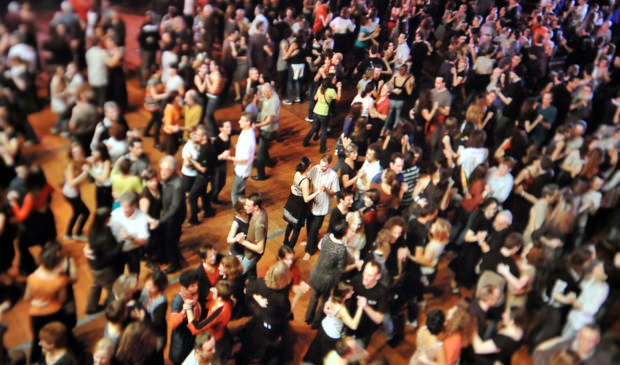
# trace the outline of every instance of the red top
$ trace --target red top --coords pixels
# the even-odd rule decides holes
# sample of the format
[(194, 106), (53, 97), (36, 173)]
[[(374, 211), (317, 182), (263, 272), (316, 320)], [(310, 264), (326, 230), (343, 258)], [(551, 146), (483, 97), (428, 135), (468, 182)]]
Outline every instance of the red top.
[(33, 209), (43, 211), (47, 206), (48, 198), (54, 189), (48, 184), (40, 191), (35, 195), (31, 192), (27, 193), (24, 199), (22, 206), (20, 207), (17, 205), (11, 205), (12, 210), (15, 218), (17, 222), (22, 222), (28, 218)]
[(473, 210), (477, 209), (484, 199), (483, 194), (485, 183), (484, 179), (478, 179), (471, 184), (469, 191), (471, 198), (469, 199), (465, 197), (462, 201), (462, 208), (468, 212), (472, 212)]
[(443, 345), (446, 361), (446, 363), (452, 365), (457, 364), (460, 358), (462, 345), (462, 336), (458, 331), (443, 340)]
[(207, 267), (203, 264), (203, 268), (210, 283), (212, 287), (216, 285), (220, 278), (219, 266), (218, 268), (217, 266), (213, 272), (209, 271)]
[(194, 335), (205, 332), (210, 332), (214, 337), (216, 341), (221, 339), (225, 332), (232, 315), (232, 305), (231, 301), (225, 301), (223, 305), (214, 310), (214, 306), (216, 301), (213, 297), (213, 292), (210, 292), (205, 308), (207, 309), (207, 316), (202, 322), (193, 321), (187, 325), (190, 332)]
[(318, 3), (315, 5), (314, 12), (314, 16), (315, 14), (314, 20), (313, 27), (312, 29), (315, 34), (321, 31), (324, 27), (322, 21), (322, 20), (327, 18), (328, 12), (328, 8), (326, 4)]
[(387, 115), (389, 111), (390, 105), (390, 101), (388, 96), (380, 96), (375, 102), (375, 108), (378, 113), (385, 115)]

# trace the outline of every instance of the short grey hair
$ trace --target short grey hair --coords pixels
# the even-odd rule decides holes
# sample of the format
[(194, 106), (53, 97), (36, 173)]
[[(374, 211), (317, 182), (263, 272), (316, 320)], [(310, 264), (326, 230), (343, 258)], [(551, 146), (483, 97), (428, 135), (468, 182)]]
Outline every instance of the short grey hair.
[(175, 157), (171, 155), (166, 155), (161, 158), (159, 164), (160, 166), (165, 163), (169, 164), (172, 167), (170, 168), (176, 169), (177, 167), (177, 163)]
[(513, 218), (513, 216), (510, 210), (504, 209), (497, 213), (498, 217), (501, 215), (501, 216), (509, 222), (509, 224), (512, 224)]
[(118, 104), (114, 101), (108, 101), (103, 104), (104, 112), (113, 109), (119, 109)]

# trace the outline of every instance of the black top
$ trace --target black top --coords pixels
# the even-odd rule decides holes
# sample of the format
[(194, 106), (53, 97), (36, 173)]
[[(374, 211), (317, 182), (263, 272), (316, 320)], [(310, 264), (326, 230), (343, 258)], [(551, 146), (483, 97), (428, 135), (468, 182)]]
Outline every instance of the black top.
[(205, 172), (198, 171), (198, 173), (203, 175), (208, 176), (212, 175), (213, 171), (213, 167), (216, 165), (217, 157), (214, 146), (209, 141), (207, 143), (200, 145), (199, 155), (198, 153), (197, 161), (202, 167), (206, 167)]
[(149, 208), (147, 214), (151, 217), (156, 219), (160, 217), (162, 209), (162, 203), (161, 188), (159, 188), (160, 192), (159, 196), (155, 197), (148, 188), (145, 188), (142, 194), (142, 196), (149, 200)]
[[(378, 282), (374, 287), (367, 289), (362, 283), (362, 273), (360, 272), (353, 278), (352, 283), (354, 293), (352, 298), (348, 301), (349, 313), (355, 313), (357, 309), (357, 298), (361, 296), (366, 298), (369, 306), (373, 309), (382, 313), (388, 313), (388, 296), (387, 290), (383, 285)], [(377, 324), (374, 322), (364, 313), (359, 323), (357, 330), (354, 332), (357, 338), (363, 338), (371, 335), (382, 324)]]
[(226, 165), (226, 161), (224, 160), (217, 160), (217, 156), (218, 156), (225, 151), (230, 149), (231, 147), (230, 137), (228, 141), (226, 141), (222, 140), (218, 135), (215, 139), (213, 144), (215, 152), (216, 159), (215, 161), (215, 165), (218, 166)]
[[(249, 282), (246, 289), (246, 296), (249, 308), (254, 315), (254, 319), (268, 325), (271, 329), (270, 333), (279, 336), (280, 332), (288, 322), (291, 308), (289, 298), (289, 291), (288, 287), (279, 290), (268, 288), (265, 283), (264, 279), (260, 278)], [(260, 306), (253, 300), (253, 294), (258, 294), (268, 299), (268, 303), (266, 309)]]
[[(344, 189), (343, 176), (347, 175), (349, 180), (355, 177), (357, 171), (355, 168), (351, 168), (347, 163), (343, 163), (343, 164), (340, 170), (340, 176), (339, 180), (340, 186), (343, 190)], [(351, 189), (355, 188), (355, 184), (351, 186), (348, 188)]]
[(418, 246), (425, 246), (427, 240), (428, 232), (428, 228), (426, 224), (422, 224), (417, 219), (411, 220), (408, 225), (407, 234), (407, 240), (409, 244), (410, 249), (414, 249)]
[(166, 181), (162, 181), (162, 216), (160, 219), (160, 224), (167, 223), (172, 220), (175, 219), (182, 222), (186, 216), (185, 194), (180, 177), (176, 174)]
[(332, 233), (337, 225), (346, 221), (346, 213), (342, 213), (338, 207), (337, 206), (332, 209), (332, 211), (330, 217), (327, 233)]
[(497, 266), (500, 264), (505, 264), (509, 266), (510, 271), (514, 276), (518, 278), (520, 276), (519, 269), (515, 261), (512, 257), (507, 257), (503, 255), (499, 249), (495, 249), (490, 251), (483, 255), (480, 264), (480, 271), (481, 273), (487, 270), (497, 272)]
[(485, 355), (476, 355), (476, 364), (485, 365), (491, 365), (498, 361), (504, 364), (510, 364), (511, 362), (512, 355), (517, 351), (520, 346), (520, 341), (516, 341), (510, 337), (498, 333), (489, 338), (494, 342), (496, 346), (500, 351), (498, 353)]

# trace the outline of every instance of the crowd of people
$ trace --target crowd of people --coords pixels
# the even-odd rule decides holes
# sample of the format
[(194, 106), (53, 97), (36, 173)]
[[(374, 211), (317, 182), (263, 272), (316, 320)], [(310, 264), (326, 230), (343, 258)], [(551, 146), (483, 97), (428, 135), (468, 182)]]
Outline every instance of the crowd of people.
[[(32, 337), (30, 354), (0, 347), (0, 364), (148, 364), (291, 363), (294, 358), (293, 312), (304, 295), (310, 296), (304, 319), (317, 333), (299, 361), (310, 364), (389, 363), (380, 351), (371, 357), (366, 350), (375, 332), (383, 332), (389, 346), (399, 346), (410, 328), (417, 332), (410, 364), (508, 364), (521, 348), (536, 364), (609, 364), (618, 362), (617, 325), (620, 264), (620, 168), (620, 56), (616, 47), (620, 34), (620, 7), (615, 1), (555, 0), (521, 3), (516, 0), (351, 0), (256, 1), (212, 0), (152, 0), (138, 33), (140, 64), (137, 74), (150, 120), (143, 131), (128, 124), (124, 116), (130, 110), (125, 69), (126, 23), (110, 1), (66, 0), (44, 30), (28, 2), (11, 1), (0, 25), (0, 238), (0, 320), (19, 301), (27, 302)], [(49, 183), (39, 161), (32, 160), (27, 147), (40, 142), (28, 116), (48, 107), (39, 90), (43, 73), (49, 77), (49, 107), (56, 120), (49, 131), (70, 143), (61, 182)], [(62, 244), (81, 240), (92, 278), (86, 314), (105, 313), (104, 333), (93, 348), (86, 348), (76, 336), (76, 258), (68, 255)], [(278, 142), (281, 109), (307, 102), (307, 114), (300, 116), (304, 148), (319, 140), (320, 161), (301, 156), (293, 172), (284, 170), (270, 154), (270, 146)], [(190, 226), (207, 225), (218, 209), (235, 211), (226, 242), (200, 242), (198, 267), (188, 267), (179, 247), (182, 232)], [(293, 177), (287, 200), (280, 202), (282, 217), (268, 217), (262, 193), (245, 193), (248, 177), (267, 192), (268, 173)], [(284, 219), (286, 227), (276, 262), (258, 265), (267, 249), (269, 220)], [(57, 232), (51, 197), (63, 197), (71, 216), (62, 239)], [(216, 120), (218, 107), (241, 104), (239, 121)], [(430, 308), (426, 300), (448, 291), (453, 307)], [(144, 151), (146, 137), (165, 155), (156, 161)], [(82, 199), (82, 185), (95, 183), (95, 199)], [(178, 290), (170, 302), (165, 289), (178, 280)], [(312, 263), (309, 277), (303, 278), (299, 266)], [(19, 275), (11, 274), (17, 246)], [(229, 178), (230, 201), (221, 194)], [(248, 319), (233, 330), (230, 321)], [(298, 245), (304, 225), (307, 239)], [(36, 260), (30, 249), (40, 245)], [(438, 285), (438, 274), (450, 284)]]

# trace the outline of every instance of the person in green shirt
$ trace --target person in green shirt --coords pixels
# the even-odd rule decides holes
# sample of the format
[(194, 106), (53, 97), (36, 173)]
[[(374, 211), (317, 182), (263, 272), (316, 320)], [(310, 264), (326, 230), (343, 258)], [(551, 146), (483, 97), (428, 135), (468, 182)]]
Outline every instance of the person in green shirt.
[(311, 137), (320, 127), (320, 153), (325, 153), (327, 150), (326, 146), (327, 130), (327, 126), (328, 126), (330, 106), (333, 101), (339, 101), (341, 97), (342, 82), (337, 82), (335, 91), (333, 87), (333, 83), (331, 78), (325, 78), (322, 82), (314, 97), (316, 103), (313, 112), (314, 116), (313, 125), (311, 129), (305, 137), (303, 141), (303, 147), (308, 146)]

